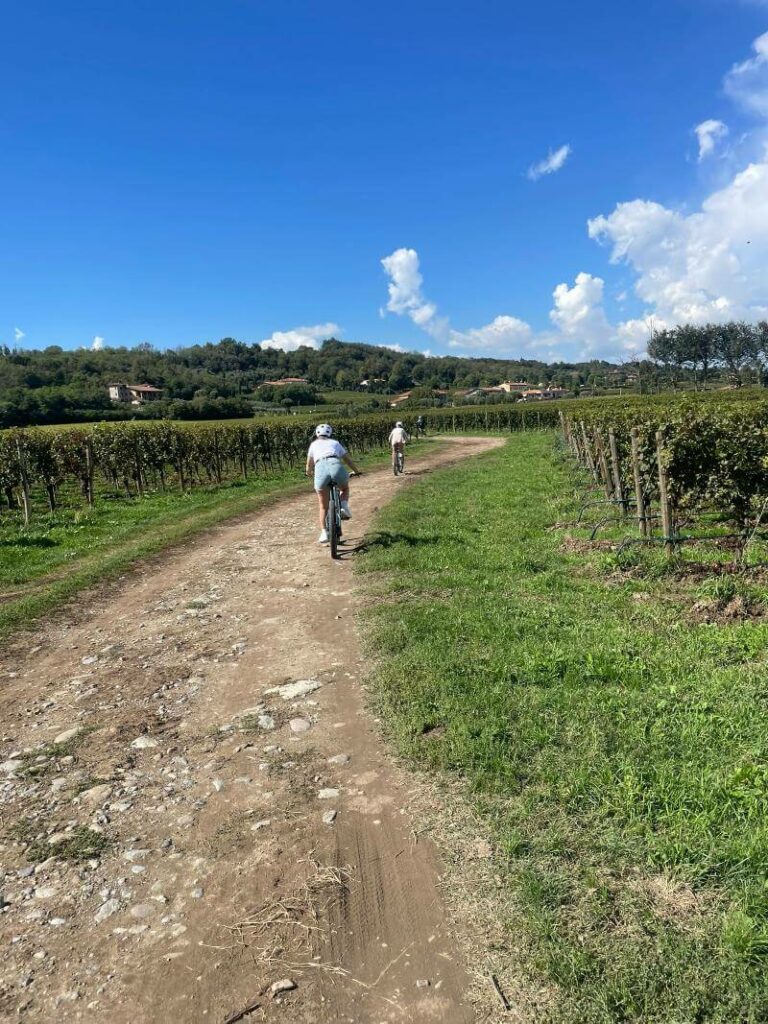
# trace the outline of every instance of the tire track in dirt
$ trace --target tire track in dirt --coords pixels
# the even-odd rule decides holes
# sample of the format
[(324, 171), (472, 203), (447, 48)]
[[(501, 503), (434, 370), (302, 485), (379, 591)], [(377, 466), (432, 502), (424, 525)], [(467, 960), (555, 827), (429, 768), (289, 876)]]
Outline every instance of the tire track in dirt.
[[(434, 850), (409, 813), (409, 779), (393, 768), (362, 702), (359, 680), (365, 669), (355, 630), (350, 559), (332, 564), (327, 549), (316, 546), (314, 496), (308, 493), (214, 530), (189, 545), (134, 569), (120, 584), (83, 597), (77, 609), (10, 643), (0, 657), (2, 736), (0, 780), (3, 879), (0, 918), (0, 1020), (219, 1024), (251, 1004), (246, 1020), (375, 1023), (397, 1021), (466, 1024), (476, 1018), (467, 1000), (469, 984), (439, 893), (439, 867)], [(377, 507), (425, 471), (488, 450), (496, 439), (465, 439), (409, 463), (405, 480), (380, 472), (353, 481), (353, 518), (346, 530), (350, 546), (359, 541)], [(269, 986), (288, 978), (297, 987), (274, 994)]]

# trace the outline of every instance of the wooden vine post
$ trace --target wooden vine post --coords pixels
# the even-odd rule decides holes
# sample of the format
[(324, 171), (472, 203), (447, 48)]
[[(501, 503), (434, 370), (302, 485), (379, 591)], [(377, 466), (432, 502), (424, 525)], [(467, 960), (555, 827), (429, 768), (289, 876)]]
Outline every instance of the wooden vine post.
[(25, 451), (20, 437), (16, 437), (16, 445), (21, 483), (21, 488), (22, 504), (25, 526), (29, 525), (31, 516), (30, 489), (29, 478)]
[(627, 505), (621, 476), (617, 442), (614, 428), (609, 428), (609, 443), (615, 500), (620, 504), (624, 514), (627, 510)]
[(597, 455), (600, 474), (606, 498), (610, 501), (613, 497), (610, 473), (607, 460), (602, 432), (601, 428), (595, 428), (595, 436), (597, 444)]
[(583, 419), (580, 423), (580, 429), (582, 437), (583, 447), (586, 460), (586, 464), (592, 475), (596, 483), (599, 483), (599, 478), (597, 468), (592, 454), (591, 447)]
[(85, 443), (86, 481), (86, 499), (89, 507), (93, 507), (94, 503), (94, 488), (93, 484), (94, 478), (94, 463), (92, 443), (91, 438), (87, 437)]
[(674, 549), (673, 530), (673, 520), (668, 492), (668, 476), (663, 457), (663, 435), (659, 429), (656, 433), (656, 440), (660, 499), (662, 526), (664, 542), (664, 549), (668, 556), (672, 555)]
[(642, 537), (650, 537), (650, 524), (648, 518), (648, 509), (643, 486), (639, 449), (639, 433), (637, 427), (632, 427), (631, 432), (631, 456), (639, 532)]

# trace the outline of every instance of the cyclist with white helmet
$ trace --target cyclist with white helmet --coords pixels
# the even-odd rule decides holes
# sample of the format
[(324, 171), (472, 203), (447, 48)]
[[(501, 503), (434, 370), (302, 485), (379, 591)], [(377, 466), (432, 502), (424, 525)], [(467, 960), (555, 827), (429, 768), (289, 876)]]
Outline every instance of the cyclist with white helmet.
[(333, 432), (332, 426), (326, 423), (318, 425), (315, 431), (315, 439), (308, 449), (305, 473), (308, 477), (314, 471), (314, 488), (318, 496), (320, 531), (319, 544), (327, 544), (329, 540), (325, 526), (326, 516), (329, 502), (331, 482), (336, 483), (340, 490), (341, 505), (340, 512), (343, 519), (351, 519), (351, 512), (349, 506), (349, 475), (347, 466), (358, 475), (361, 473), (342, 444), (332, 436)]
[(389, 443), (391, 447), (392, 455), (392, 465), (395, 466), (396, 457), (398, 452), (402, 452), (405, 445), (411, 439), (406, 432), (401, 421), (397, 421), (394, 429), (390, 432), (389, 439)]

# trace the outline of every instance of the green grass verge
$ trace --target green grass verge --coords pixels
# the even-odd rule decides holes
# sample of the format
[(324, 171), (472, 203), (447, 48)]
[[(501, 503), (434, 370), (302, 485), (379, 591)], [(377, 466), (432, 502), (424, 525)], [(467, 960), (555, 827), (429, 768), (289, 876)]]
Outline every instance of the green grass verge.
[[(30, 527), (24, 528), (17, 513), (0, 516), (0, 638), (5, 636), (66, 601), (85, 588), (121, 574), (136, 560), (159, 552), (221, 522), (254, 511), (279, 494), (297, 494), (311, 489), (300, 468), (214, 487), (201, 488), (182, 495), (177, 491), (149, 492), (143, 497), (127, 498), (115, 493), (100, 493), (92, 510), (84, 506), (79, 496), (69, 495), (54, 514), (37, 508)], [(357, 460), (362, 469), (371, 469), (385, 464), (390, 452), (375, 451)], [(413, 456), (423, 452), (430, 443), (418, 442), (410, 448)]]
[(383, 598), (365, 617), (376, 660), (371, 692), (401, 751), (417, 765), (462, 776), (493, 833), (506, 895), (509, 963), (526, 974), (532, 991), (553, 993), (536, 1012), (535, 1020), (590, 1024), (613, 1022), (763, 1022), (768, 1020), (768, 755), (766, 660), (768, 627), (762, 617), (721, 625), (696, 624), (688, 613), (703, 584), (658, 572), (621, 572), (614, 556), (569, 550), (552, 524), (574, 517), (580, 498), (572, 470), (554, 457), (552, 434), (518, 434), (502, 449), (466, 465), (436, 473), (402, 494), (381, 513), (360, 566), (369, 590)]

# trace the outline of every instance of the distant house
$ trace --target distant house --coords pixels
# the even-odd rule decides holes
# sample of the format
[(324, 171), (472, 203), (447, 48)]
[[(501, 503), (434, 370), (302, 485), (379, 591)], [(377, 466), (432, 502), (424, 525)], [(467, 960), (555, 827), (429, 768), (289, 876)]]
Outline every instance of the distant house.
[(528, 389), (529, 387), (528, 383), (519, 381), (515, 382), (506, 381), (501, 383), (495, 390), (502, 391), (508, 394), (517, 392), (521, 393)]
[(304, 385), (308, 384), (308, 379), (296, 377), (285, 377), (278, 380), (264, 381), (262, 386), (283, 387), (290, 385)]
[(572, 393), (565, 389), (554, 387), (556, 388), (534, 388), (526, 389), (522, 394), (520, 400), (525, 402), (536, 401), (553, 400), (567, 397)]
[(149, 385), (127, 385), (123, 383), (115, 383), (108, 386), (110, 399), (115, 402), (139, 405), (161, 399), (164, 393), (162, 389)]

